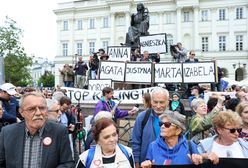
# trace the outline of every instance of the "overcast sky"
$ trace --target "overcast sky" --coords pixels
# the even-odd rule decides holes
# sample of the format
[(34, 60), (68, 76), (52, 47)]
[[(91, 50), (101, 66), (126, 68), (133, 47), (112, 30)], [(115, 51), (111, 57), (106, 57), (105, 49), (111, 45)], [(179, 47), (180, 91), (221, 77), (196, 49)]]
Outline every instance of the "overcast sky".
[(23, 46), (25, 50), (28, 55), (34, 55), (37, 57), (46, 57), (51, 60), (56, 56), (56, 41), (57, 37), (56, 26), (56, 16), (52, 11), (57, 8), (57, 3), (71, 0), (0, 0), (0, 26), (4, 25), (5, 16), (8, 15), (9, 17), (17, 22), (17, 26), (24, 31), (23, 36), (21, 41)]

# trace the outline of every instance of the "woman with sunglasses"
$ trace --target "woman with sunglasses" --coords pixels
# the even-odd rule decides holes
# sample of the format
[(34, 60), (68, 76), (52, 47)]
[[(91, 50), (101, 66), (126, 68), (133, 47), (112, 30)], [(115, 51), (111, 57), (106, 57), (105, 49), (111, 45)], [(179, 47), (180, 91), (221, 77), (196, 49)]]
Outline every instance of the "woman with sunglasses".
[(237, 105), (236, 110), (242, 119), (243, 123), (242, 127), (242, 131), (239, 135), (239, 137), (244, 139), (244, 140), (248, 142), (248, 102), (246, 101), (247, 102), (242, 102)]
[(201, 153), (215, 152), (220, 158), (248, 158), (248, 143), (246, 142), (241, 138), (239, 138), (239, 134), (242, 130), (241, 126), (242, 124), (242, 120), (238, 113), (231, 111), (220, 111), (213, 119), (213, 125), (215, 130), (217, 134), (215, 136), (202, 140), (198, 146), (198, 151)]
[(185, 130), (185, 123), (186, 121), (185, 116), (177, 112), (167, 112), (159, 117), (160, 123), (159, 121), (160, 129), (160, 137), (159, 137), (149, 145), (148, 152), (147, 151), (146, 161), (142, 162), (141, 167), (145, 168), (149, 168), (152, 164), (159, 165), (173, 165), (188, 164), (192, 164), (192, 163), (197, 165), (202, 163), (203, 159), (209, 159), (216, 163), (218, 162), (218, 158), (213, 155), (206, 155), (200, 156), (195, 144), (189, 141), (182, 135)]

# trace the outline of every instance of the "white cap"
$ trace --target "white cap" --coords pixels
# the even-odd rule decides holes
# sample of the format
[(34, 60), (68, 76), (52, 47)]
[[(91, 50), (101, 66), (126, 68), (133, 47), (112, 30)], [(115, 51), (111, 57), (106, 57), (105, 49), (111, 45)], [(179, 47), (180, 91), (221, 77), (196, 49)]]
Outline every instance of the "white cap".
[(16, 92), (15, 88), (16, 88), (13, 84), (9, 83), (5, 83), (0, 86), (0, 90), (2, 90), (6, 92), (10, 95), (14, 95), (18, 93)]

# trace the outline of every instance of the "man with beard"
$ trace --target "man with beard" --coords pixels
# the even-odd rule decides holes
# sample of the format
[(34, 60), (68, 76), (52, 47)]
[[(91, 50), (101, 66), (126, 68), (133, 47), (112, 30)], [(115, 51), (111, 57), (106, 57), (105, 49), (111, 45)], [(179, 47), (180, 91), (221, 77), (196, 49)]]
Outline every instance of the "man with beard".
[(136, 119), (132, 134), (132, 148), (134, 156), (136, 168), (140, 168), (140, 163), (146, 160), (146, 156), (149, 144), (153, 141), (160, 135), (159, 116), (164, 113), (168, 105), (169, 101), (169, 92), (165, 89), (158, 87), (151, 92), (151, 102), (152, 108), (148, 109), (147, 110), (140, 113), (139, 114)]
[(47, 106), (45, 98), (43, 94), (36, 92), (31, 92), (23, 95), (20, 100), (20, 107), (19, 111), (25, 120), (22, 122), (6, 126), (2, 130), (0, 134), (0, 168), (18, 168), (23, 167), (32, 168), (37, 167), (44, 168), (57, 167), (70, 168), (73, 166), (72, 153), (71, 153), (68, 135), (66, 128), (59, 124), (46, 120), (47, 114)]

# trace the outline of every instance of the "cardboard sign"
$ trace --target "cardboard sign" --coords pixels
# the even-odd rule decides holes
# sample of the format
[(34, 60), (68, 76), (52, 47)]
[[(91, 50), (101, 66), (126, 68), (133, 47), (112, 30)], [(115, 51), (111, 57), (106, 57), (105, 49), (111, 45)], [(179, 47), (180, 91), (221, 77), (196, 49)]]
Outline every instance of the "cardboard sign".
[(104, 79), (94, 80), (90, 79), (88, 82), (88, 89), (91, 90), (100, 91), (105, 87), (112, 87), (112, 80), (110, 79)]
[(155, 83), (181, 83), (182, 81), (182, 67), (181, 63), (158, 63), (160, 64), (155, 64), (155, 72), (154, 70), (155, 76)]
[(140, 36), (140, 41), (141, 53), (145, 52), (143, 51), (148, 51), (150, 53), (166, 53), (167, 51), (167, 47), (166, 47), (167, 45), (166, 34), (153, 34), (155, 35), (144, 36)]
[(107, 51), (109, 58), (109, 60), (114, 61), (130, 61), (131, 57), (131, 47), (114, 46), (113, 46), (109, 46), (107, 49), (108, 53)]
[(100, 79), (112, 79), (114, 81), (124, 81), (125, 71), (125, 62), (116, 62), (106, 61), (102, 61), (100, 65)]

